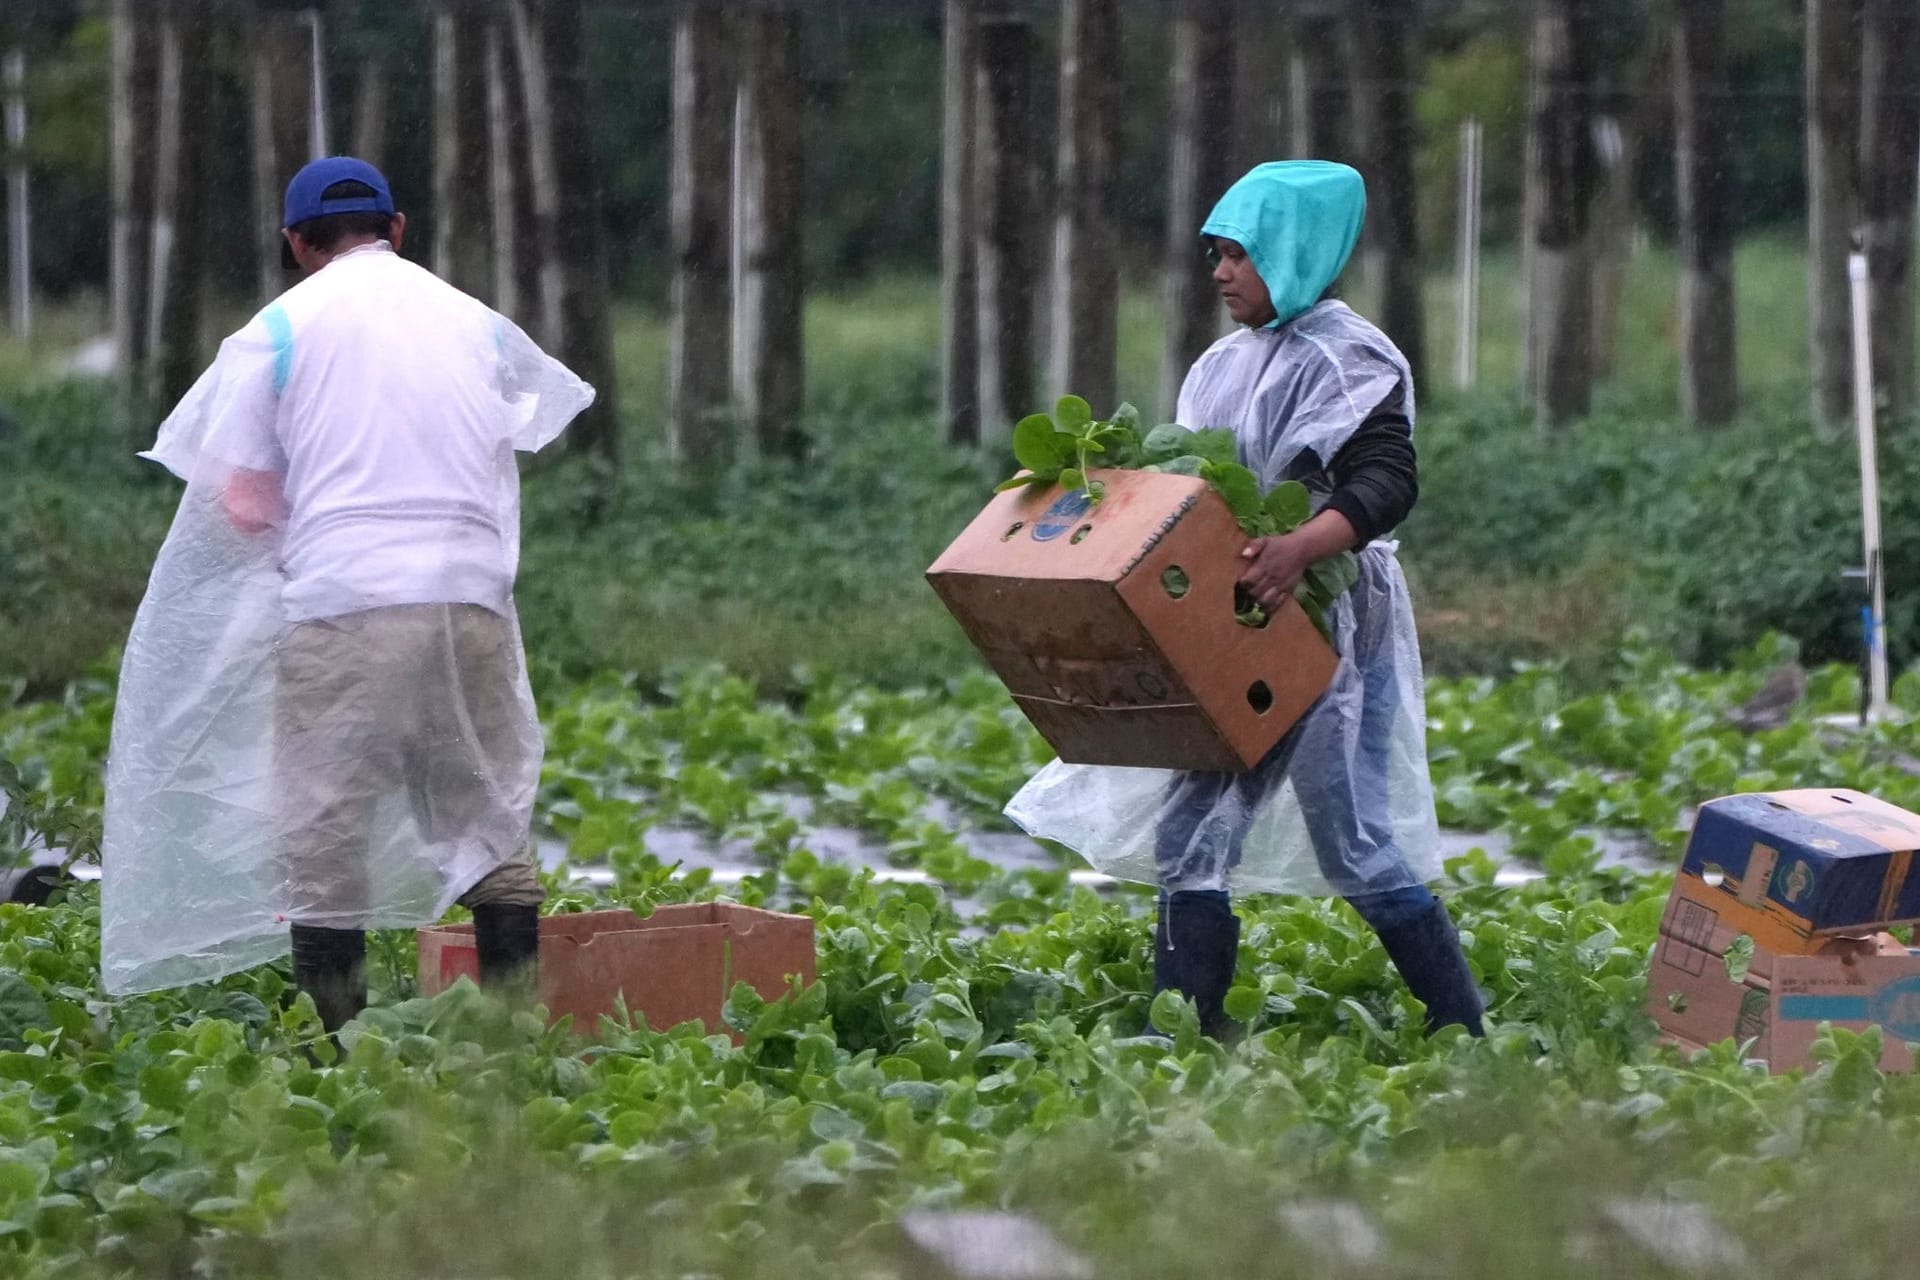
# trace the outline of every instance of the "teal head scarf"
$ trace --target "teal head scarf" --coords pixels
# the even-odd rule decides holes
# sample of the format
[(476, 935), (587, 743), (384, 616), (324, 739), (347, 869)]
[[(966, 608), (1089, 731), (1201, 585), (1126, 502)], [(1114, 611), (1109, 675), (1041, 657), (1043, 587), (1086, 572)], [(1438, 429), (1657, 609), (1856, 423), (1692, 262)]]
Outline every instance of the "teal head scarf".
[(1215, 207), (1202, 228), (1201, 236), (1226, 238), (1242, 245), (1269, 291), (1277, 318), (1268, 328), (1285, 323), (1312, 307), (1344, 268), (1358, 240), (1365, 210), (1365, 186), (1360, 173), (1347, 165), (1323, 161), (1292, 161), (1260, 164), (1233, 185)]

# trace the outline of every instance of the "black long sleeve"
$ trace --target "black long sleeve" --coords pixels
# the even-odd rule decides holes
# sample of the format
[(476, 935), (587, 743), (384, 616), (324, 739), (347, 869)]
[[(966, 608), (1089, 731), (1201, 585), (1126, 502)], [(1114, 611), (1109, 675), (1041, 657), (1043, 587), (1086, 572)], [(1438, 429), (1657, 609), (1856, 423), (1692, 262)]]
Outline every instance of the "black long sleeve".
[(1379, 410), (1354, 433), (1326, 467), (1333, 487), (1324, 507), (1340, 512), (1355, 527), (1361, 546), (1391, 531), (1408, 516), (1418, 496), (1417, 465), (1410, 420), (1396, 406)]

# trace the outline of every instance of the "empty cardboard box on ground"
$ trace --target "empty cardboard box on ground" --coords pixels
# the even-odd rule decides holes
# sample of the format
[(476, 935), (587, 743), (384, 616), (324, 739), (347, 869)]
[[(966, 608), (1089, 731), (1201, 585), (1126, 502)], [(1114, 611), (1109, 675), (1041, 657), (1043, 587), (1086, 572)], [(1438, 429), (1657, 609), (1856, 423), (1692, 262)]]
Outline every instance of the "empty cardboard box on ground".
[(1305, 613), (1292, 600), (1259, 629), (1235, 620), (1235, 590), (1248, 540), (1222, 499), (1198, 478), (1134, 471), (1103, 471), (1104, 497), (1095, 505), (1083, 491), (1021, 489), (998, 494), (928, 570), (928, 580), (1039, 731), (1064, 761), (1079, 763), (1243, 772), (1262, 759), (1326, 689), (1338, 660)]
[[(810, 984), (815, 976), (814, 926), (810, 917), (771, 912), (732, 904), (705, 903), (662, 906), (645, 919), (626, 909), (542, 917), (540, 924), (540, 997), (554, 1020), (571, 1015), (577, 1032), (590, 1033), (602, 1014), (614, 1015), (619, 1000), (657, 1030), (695, 1019), (703, 1021), (709, 1034), (724, 1030), (721, 1011), (735, 983), (744, 981), (769, 1001), (786, 994), (790, 975)], [(478, 955), (471, 923), (422, 929), (418, 936), (418, 975), (422, 994), (435, 995), (463, 976), (478, 980)]]
[[(1649, 1012), (1669, 1040), (1693, 1049), (1728, 1038), (1753, 1042), (1750, 1052), (1777, 1072), (1804, 1065), (1822, 1020), (1857, 1031), (1876, 1021), (1884, 1027), (1882, 1069), (1912, 1071), (1915, 1059), (1906, 1035), (1920, 1035), (1920, 1017), (1888, 1024), (1881, 1015), (1905, 1013), (1908, 986), (1920, 994), (1920, 960), (1880, 927), (1913, 918), (1916, 908), (1906, 889), (1907, 864), (1920, 837), (1920, 818), (1861, 792), (1819, 789), (1725, 797), (1702, 806), (1659, 931), (1649, 973)], [(1751, 944), (1737, 981), (1727, 959), (1729, 950)]]

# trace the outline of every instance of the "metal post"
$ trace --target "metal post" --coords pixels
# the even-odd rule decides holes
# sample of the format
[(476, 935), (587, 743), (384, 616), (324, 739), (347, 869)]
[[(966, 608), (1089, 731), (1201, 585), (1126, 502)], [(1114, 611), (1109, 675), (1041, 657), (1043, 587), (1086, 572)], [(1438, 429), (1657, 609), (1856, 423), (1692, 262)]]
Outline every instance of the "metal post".
[(14, 48), (5, 55), (3, 76), (5, 88), (5, 136), (8, 154), (7, 185), (10, 321), (13, 332), (23, 338), (30, 335), (32, 325), (31, 302), (30, 216), (27, 163), (24, 150), (27, 122), (25, 92), (25, 51)]
[(1864, 563), (1869, 597), (1863, 624), (1868, 669), (1866, 697), (1863, 703), (1863, 723), (1885, 719), (1889, 710), (1885, 623), (1885, 598), (1882, 554), (1871, 343), (1869, 281), (1866, 253), (1856, 250), (1848, 256), (1848, 269), (1851, 291), (1856, 420), (1860, 467)]
[(1463, 122), (1460, 131), (1460, 148), (1457, 268), (1458, 306), (1456, 328), (1455, 384), (1462, 389), (1472, 388), (1477, 379), (1480, 246), (1482, 207), (1482, 124), (1475, 118)]

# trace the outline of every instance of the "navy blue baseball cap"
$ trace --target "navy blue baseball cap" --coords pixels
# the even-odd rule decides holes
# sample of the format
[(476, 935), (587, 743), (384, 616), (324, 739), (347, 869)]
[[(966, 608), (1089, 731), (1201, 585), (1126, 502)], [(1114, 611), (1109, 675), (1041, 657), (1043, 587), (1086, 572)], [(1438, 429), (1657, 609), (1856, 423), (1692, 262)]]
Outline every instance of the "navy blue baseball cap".
[[(301, 169), (288, 184), (284, 199), (283, 228), (291, 228), (310, 220), (333, 214), (360, 212), (375, 212), (393, 216), (395, 208), (388, 182), (378, 169), (363, 160), (347, 156), (331, 156), (312, 161)], [(323, 193), (332, 185), (346, 181), (359, 182), (372, 189), (373, 195), (323, 198)], [(291, 248), (283, 243), (282, 265), (292, 270), (297, 264), (292, 257)]]

